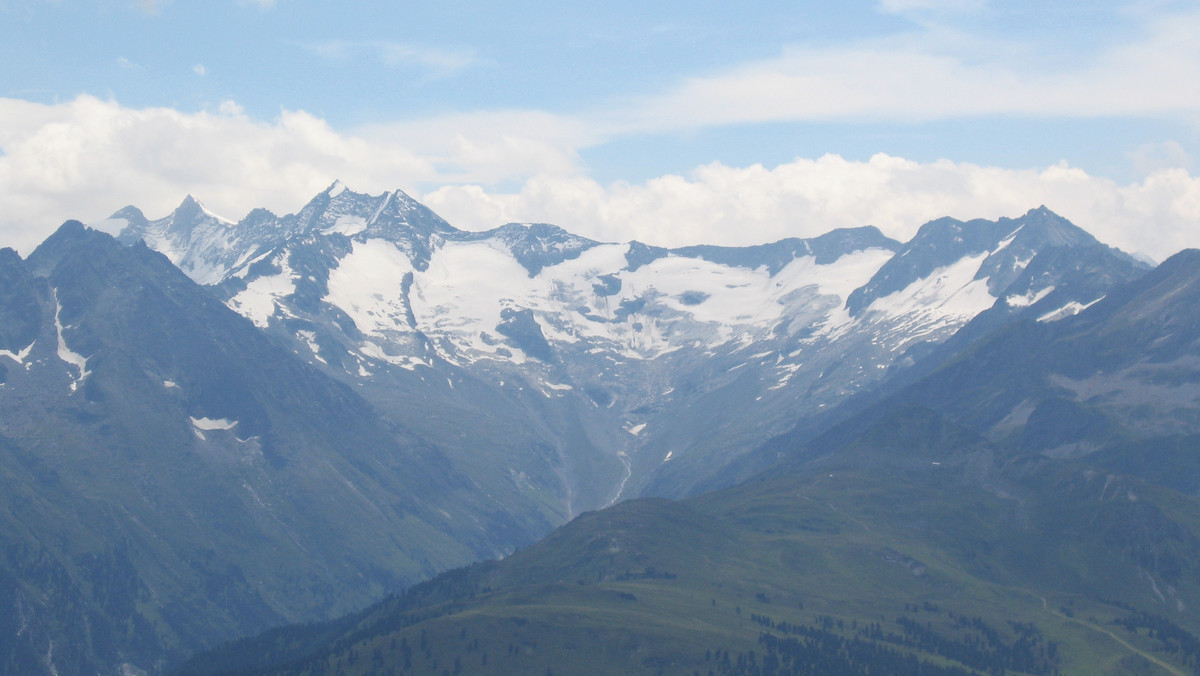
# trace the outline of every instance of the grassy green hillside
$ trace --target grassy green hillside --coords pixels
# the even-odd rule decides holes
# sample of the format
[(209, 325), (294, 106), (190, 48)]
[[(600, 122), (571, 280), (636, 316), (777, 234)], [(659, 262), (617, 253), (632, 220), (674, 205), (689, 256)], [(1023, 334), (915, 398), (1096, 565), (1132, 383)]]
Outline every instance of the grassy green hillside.
[(1192, 610), (1200, 603), (1200, 503), (1180, 493), (1077, 463), (1036, 458), (998, 460), (990, 444), (923, 408), (898, 411), (820, 459), (729, 490), (681, 502), (638, 500), (580, 517), (541, 542), (506, 559), (454, 571), (338, 623), (282, 629), (194, 659), (180, 673), (379, 674), (694, 674), (904, 674), (1190, 674), (1200, 665), (1200, 622)]

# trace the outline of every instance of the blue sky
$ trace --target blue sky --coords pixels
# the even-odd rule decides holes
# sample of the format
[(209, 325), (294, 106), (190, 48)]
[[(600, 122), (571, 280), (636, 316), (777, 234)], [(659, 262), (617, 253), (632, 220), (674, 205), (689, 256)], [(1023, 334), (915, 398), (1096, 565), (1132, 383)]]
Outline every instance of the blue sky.
[(364, 193), (400, 188), (421, 198), (458, 226), (476, 230), (512, 220), (546, 220), (598, 239), (747, 244), (870, 222), (903, 239), (929, 218), (1014, 216), (1043, 202), (1111, 243), (1160, 258), (1184, 246), (1200, 246), (1200, 188), (1193, 163), (1200, 147), (1200, 13), (1194, 1), (1004, 2), (981, 0), (881, 0), (835, 3), (798, 2), (412, 3), (299, 0), (0, 0), (0, 242), (26, 252), (66, 216), (94, 222), (130, 202), (159, 217), (190, 192), (235, 221), (256, 205), (291, 212), (337, 177)]

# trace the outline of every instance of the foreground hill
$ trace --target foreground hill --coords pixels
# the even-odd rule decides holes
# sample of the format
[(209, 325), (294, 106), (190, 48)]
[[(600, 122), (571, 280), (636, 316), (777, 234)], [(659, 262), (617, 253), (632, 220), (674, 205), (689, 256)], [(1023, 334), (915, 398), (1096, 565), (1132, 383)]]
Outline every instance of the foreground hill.
[(0, 672), (16, 674), (161, 671), (165, 664), (213, 643), (278, 624), (336, 616), (449, 567), (504, 553), (544, 532), (551, 525), (534, 510), (494, 502), (456, 470), (441, 451), (405, 429), (387, 426), (361, 397), (287, 352), (176, 269), (162, 256), (142, 246), (125, 247), (110, 237), (70, 221), (24, 261), (11, 250), (0, 250), (0, 583)]
[(1193, 425), (1190, 366), (1200, 353), (1200, 253), (1187, 251), (1070, 319), (1021, 322), (982, 339), (957, 359), (815, 440), (793, 448), (777, 468), (743, 485), (682, 501), (635, 500), (579, 517), (539, 543), (505, 559), (456, 570), (336, 623), (280, 629), (195, 658), (179, 671), (184, 674), (459, 673), (869, 674), (1191, 674), (1200, 669), (1200, 501), (1190, 436)]

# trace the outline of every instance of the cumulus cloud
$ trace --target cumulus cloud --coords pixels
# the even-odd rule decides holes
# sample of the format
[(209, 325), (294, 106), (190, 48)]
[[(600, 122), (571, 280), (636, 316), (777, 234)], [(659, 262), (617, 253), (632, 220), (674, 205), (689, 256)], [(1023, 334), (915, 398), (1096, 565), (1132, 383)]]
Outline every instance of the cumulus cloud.
[[(1200, 180), (1178, 164), (1155, 166), (1143, 180), (1123, 185), (1063, 164), (1024, 171), (945, 161), (921, 163), (881, 154), (861, 162), (833, 155), (798, 159), (775, 167), (708, 164), (681, 175), (666, 175), (640, 183), (601, 184), (587, 176), (573, 149), (596, 142), (589, 127), (571, 119), (535, 112), (482, 113), (407, 124), (379, 125), (341, 133), (311, 114), (291, 110), (268, 122), (250, 119), (235, 101), (223, 101), (215, 111), (187, 114), (164, 108), (133, 109), (85, 95), (70, 103), (50, 105), (0, 98), (0, 244), (27, 253), (68, 217), (96, 223), (126, 204), (138, 205), (152, 219), (169, 213), (188, 192), (216, 211), (236, 220), (257, 206), (292, 213), (338, 177), (356, 190), (375, 194), (399, 187), (420, 198), (459, 228), (479, 230), (514, 221), (547, 221), (593, 239), (677, 246), (699, 243), (747, 245), (872, 223), (896, 239), (907, 240), (923, 222), (946, 215), (962, 218), (1016, 216), (1043, 203), (1112, 245), (1162, 258), (1200, 239)], [(1159, 154), (1174, 158), (1174, 146), (1164, 144)]]
[(1155, 172), (1141, 182), (1123, 185), (1063, 164), (1037, 170), (1011, 170), (946, 161), (919, 163), (881, 154), (861, 163), (834, 155), (794, 161), (777, 167), (729, 167), (718, 163), (700, 167), (686, 176), (668, 175), (639, 184), (616, 183), (607, 187), (585, 177), (536, 177), (525, 182), (518, 192), (492, 193), (479, 186), (446, 186), (422, 196), (426, 203), (458, 226), (478, 229), (504, 222), (548, 221), (601, 241), (637, 241), (666, 246), (706, 243), (736, 246), (818, 235), (838, 227), (876, 226), (891, 237), (907, 241), (924, 222), (947, 215), (963, 219), (1013, 217), (1044, 204), (1114, 246), (1160, 259), (1197, 242), (1200, 219), (1200, 179), (1179, 168)]
[(538, 111), (502, 110), (452, 114), (429, 119), (397, 123), (366, 125), (356, 129), (357, 133), (386, 145), (407, 148), (427, 158), (437, 166), (440, 181), (459, 183), (470, 182), (492, 184), (541, 174), (573, 175), (583, 171), (576, 149), (594, 145), (604, 140), (579, 119)]
[(1190, 169), (1193, 163), (1191, 155), (1176, 141), (1167, 141), (1160, 143), (1144, 144), (1134, 149), (1130, 154), (1130, 158), (1136, 171), (1143, 175), (1153, 173), (1162, 169), (1178, 168)]
[(167, 108), (132, 109), (89, 96), (81, 96), (69, 103), (50, 105), (0, 98), (0, 243), (27, 252), (65, 219), (98, 220), (126, 204), (136, 204), (153, 217), (167, 214), (188, 192), (202, 198), (216, 211), (238, 217), (257, 205), (285, 213), (295, 209), (338, 176), (360, 189), (380, 191), (436, 178), (434, 164), (402, 147), (335, 132), (326, 122), (304, 112), (284, 112), (273, 122), (259, 122), (244, 116), (234, 102), (222, 103), (221, 112), (186, 114)]

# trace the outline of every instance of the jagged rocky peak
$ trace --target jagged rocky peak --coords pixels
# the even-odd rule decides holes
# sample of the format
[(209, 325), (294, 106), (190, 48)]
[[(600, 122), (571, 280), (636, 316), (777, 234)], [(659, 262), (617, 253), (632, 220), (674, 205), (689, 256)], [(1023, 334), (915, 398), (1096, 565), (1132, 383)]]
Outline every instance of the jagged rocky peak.
[(235, 223), (208, 210), (195, 196), (188, 194), (171, 214), (163, 218), (152, 220), (147, 219), (141, 210), (133, 206), (127, 206), (112, 214), (104, 223), (110, 224), (124, 222), (117, 236), (118, 241), (128, 244), (145, 241), (154, 248), (167, 248), (176, 249), (202, 231), (220, 231), (232, 228)]
[(453, 233), (459, 231), (430, 209), (400, 190), (395, 190), (384, 195), (385, 201), (376, 215), (370, 233), (382, 236), (395, 235), (397, 231), (425, 236), (435, 233)]
[(33, 287), (33, 280), (28, 268), (15, 250), (3, 247), (0, 251), (0, 353), (7, 352), (10, 356), (15, 355), (33, 343), (36, 337), (39, 324), (40, 314)]
[(1093, 246), (1101, 244), (1093, 236), (1043, 205), (1035, 209), (1031, 209), (1024, 215), (1016, 219), (1001, 218), (999, 222), (1003, 224), (1012, 224), (1014, 231), (1014, 243), (1030, 246)]
[(399, 189), (375, 195), (355, 192), (339, 180), (317, 195), (295, 215), (301, 231), (311, 234), (339, 234), (352, 237), (360, 234), (395, 241), (415, 237), (425, 239), (434, 232), (455, 232), (454, 228), (431, 210)]
[(855, 228), (839, 228), (817, 237), (806, 240), (818, 264), (828, 264), (849, 253), (871, 249), (881, 249), (896, 252), (903, 245), (898, 241), (888, 237), (872, 224)]
[(1003, 218), (993, 221), (978, 219), (964, 222), (951, 218), (943, 218), (928, 222), (920, 228), (916, 236), (901, 248), (874, 276), (868, 284), (852, 293), (846, 304), (852, 315), (857, 316), (874, 301), (896, 292), (946, 266), (960, 263), (967, 258), (980, 258), (976, 279), (988, 278), (991, 292), (998, 293), (1017, 280), (1033, 259), (1044, 251), (1065, 248), (1102, 250), (1102, 254), (1133, 263), (1133, 258), (1102, 244), (1089, 234), (1042, 205), (1015, 219)]
[(189, 193), (169, 216), (149, 222), (140, 210), (135, 207), (127, 206), (109, 217), (108, 221), (124, 220), (127, 224), (118, 235), (119, 240), (130, 243), (143, 239), (167, 237), (173, 239), (191, 236), (192, 232), (198, 228), (211, 227), (231, 227), (233, 222), (216, 214), (205, 207), (202, 202)]
[(20, 261), (20, 256), (12, 247), (4, 247), (0, 249), (0, 271), (11, 265), (15, 264)]
[(232, 224), (232, 222), (210, 211), (197, 199), (193, 195), (188, 194), (172, 214), (172, 220), (177, 223), (198, 223), (207, 220), (214, 220), (228, 224)]
[(535, 242), (559, 244), (595, 243), (591, 240), (573, 235), (562, 228), (553, 224), (541, 223), (509, 223), (484, 233), (489, 236), (494, 236), (507, 243), (524, 242)]
[(140, 209), (132, 205), (128, 205), (112, 214), (105, 222), (112, 223), (120, 222), (125, 224), (121, 228), (122, 235), (127, 232), (141, 232), (145, 230), (149, 224), (149, 221)]
[(98, 251), (107, 246), (116, 244), (109, 235), (86, 226), (78, 220), (67, 220), (54, 233), (40, 244), (29, 256), (27, 260), (36, 275), (44, 275), (54, 268), (62, 258), (80, 247), (90, 247)]
[(672, 254), (700, 258), (714, 263), (750, 269), (764, 267), (773, 276), (795, 259), (812, 256), (819, 265), (827, 265), (850, 253), (872, 249), (895, 251), (901, 247), (900, 243), (885, 236), (874, 226), (837, 229), (814, 238), (788, 238), (772, 243), (752, 246), (730, 247), (702, 245), (671, 249)]
[(636, 240), (634, 240), (629, 243), (625, 257), (627, 265), (624, 269), (632, 273), (641, 267), (668, 255), (668, 250), (664, 248), (645, 244)]
[(30, 254), (26, 260), (33, 275), (49, 279), (53, 285), (59, 286), (68, 279), (75, 291), (57, 290), (64, 307), (68, 305), (67, 298), (81, 293), (98, 294), (116, 287), (121, 280), (139, 275), (156, 274), (179, 275), (180, 271), (172, 263), (140, 241), (131, 246), (124, 245), (110, 234), (87, 226), (76, 220), (66, 222)]
[(530, 278), (536, 276), (543, 268), (576, 258), (585, 251), (599, 244), (598, 242), (572, 234), (557, 226), (543, 223), (509, 223), (498, 228), (476, 235), (481, 238), (493, 238), (502, 242), (529, 273)]

